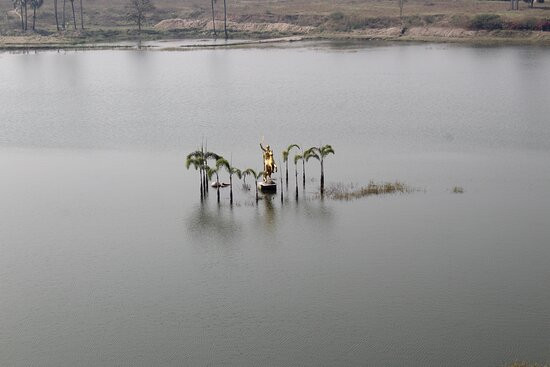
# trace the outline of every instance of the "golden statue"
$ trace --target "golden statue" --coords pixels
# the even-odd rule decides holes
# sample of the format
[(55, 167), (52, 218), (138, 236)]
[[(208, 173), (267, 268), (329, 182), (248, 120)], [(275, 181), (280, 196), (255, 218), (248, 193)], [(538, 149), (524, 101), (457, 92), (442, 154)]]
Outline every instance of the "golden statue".
[(268, 144), (265, 148), (264, 148), (261, 142), (260, 146), (263, 152), (264, 167), (263, 170), (263, 181), (267, 183), (268, 182), (273, 182), (271, 178), (271, 174), (275, 172), (277, 172), (277, 167), (275, 163), (274, 162), (273, 155), (273, 151)]

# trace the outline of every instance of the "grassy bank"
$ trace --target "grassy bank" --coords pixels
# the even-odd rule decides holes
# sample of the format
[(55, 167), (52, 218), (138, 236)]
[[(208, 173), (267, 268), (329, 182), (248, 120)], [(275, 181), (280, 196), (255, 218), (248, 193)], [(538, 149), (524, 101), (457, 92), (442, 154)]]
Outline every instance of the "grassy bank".
[[(399, 29), (394, 29), (357, 32), (323, 33), (316, 33), (299, 36), (277, 32), (269, 33), (262, 33), (230, 32), (231, 37), (247, 41), (237, 43), (202, 46), (200, 47), (241, 47), (245, 45), (256, 45), (268, 43), (279, 43), (309, 40), (361, 41), (363, 40), (401, 42), (422, 42), (471, 44), (483, 46), (506, 45), (527, 45), (550, 46), (550, 34), (538, 34), (534, 32), (506, 31), (495, 31), (463, 35), (464, 31), (459, 29), (415, 28), (401, 34)], [(0, 36), (0, 50), (58, 49), (120, 49), (135, 48), (138, 40), (145, 41), (183, 39), (200, 39), (211, 36), (207, 33), (194, 31), (162, 32), (153, 30), (140, 36), (129, 30), (123, 30), (106, 35), (102, 29), (95, 32), (88, 32), (82, 35), (30, 35)], [(168, 48), (172, 50), (193, 48), (189, 45)], [(158, 49), (164, 49), (164, 47), (154, 47)]]

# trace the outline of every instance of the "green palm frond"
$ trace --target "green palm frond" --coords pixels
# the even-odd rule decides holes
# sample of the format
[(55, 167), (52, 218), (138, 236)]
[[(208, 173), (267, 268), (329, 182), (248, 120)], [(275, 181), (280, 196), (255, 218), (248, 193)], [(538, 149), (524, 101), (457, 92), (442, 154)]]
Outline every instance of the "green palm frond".
[(204, 158), (204, 152), (198, 150), (193, 152), (192, 152), (187, 155), (187, 159), (191, 158), (195, 158), (202, 157)]
[(327, 145), (321, 147), (317, 149), (321, 156), (324, 157), (330, 154), (335, 154), (335, 152), (331, 145)]
[(224, 158), (220, 158), (216, 160), (216, 166), (218, 169), (223, 167), (224, 168), (229, 172), (231, 171), (231, 167), (229, 162), (225, 159)]
[(283, 162), (286, 162), (288, 159), (289, 154), (288, 150), (283, 150), (282, 152)]
[(290, 151), (294, 148), (301, 149), (299, 145), (297, 144), (290, 144), (287, 148), (286, 150), (290, 153)]
[(318, 160), (320, 160), (320, 158), (317, 152), (318, 149), (315, 147), (311, 147), (304, 152), (303, 157), (306, 161), (309, 161), (310, 158), (314, 158)]
[(206, 171), (208, 179), (211, 179), (213, 175), (217, 174), (218, 172), (218, 167), (213, 168), (208, 166), (206, 167)]
[(256, 178), (258, 177), (256, 173), (252, 168), (249, 168), (247, 169), (242, 172), (242, 176), (252, 175), (255, 179)]
[(303, 158), (304, 157), (300, 154), (296, 154), (294, 157), (294, 164), (296, 165), (298, 161), (302, 160)]
[(283, 158), (283, 162), (287, 162), (288, 159), (291, 151), (294, 148), (300, 149), (299, 145), (295, 144), (291, 144), (284, 150), (283, 150), (282, 154)]
[(235, 167), (231, 167), (231, 174), (232, 174), (236, 175), (240, 180), (242, 178), (242, 174), (241, 170)]
[(216, 166), (218, 169), (223, 168), (231, 175), (233, 174), (237, 175), (240, 179), (242, 174), (240, 170), (236, 167), (232, 167), (229, 162), (225, 159), (221, 158), (216, 161)]
[(224, 158), (222, 156), (217, 154), (218, 153), (210, 152), (205, 152), (204, 154), (204, 158), (208, 160), (209, 159), (218, 161), (217, 160)]
[(188, 169), (192, 166), (196, 169), (200, 168), (202, 164), (202, 160), (194, 157), (188, 157), (186, 160), (186, 168)]

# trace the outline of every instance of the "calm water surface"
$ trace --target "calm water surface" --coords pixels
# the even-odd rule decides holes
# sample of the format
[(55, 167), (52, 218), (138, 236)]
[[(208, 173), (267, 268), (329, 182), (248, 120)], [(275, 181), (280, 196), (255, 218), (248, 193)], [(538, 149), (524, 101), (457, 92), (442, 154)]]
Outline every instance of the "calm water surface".
[[(50, 52), (0, 55), (0, 366), (13, 366), (497, 366), (516, 360), (550, 362), (550, 225), (550, 102), (550, 48), (482, 48), (424, 44), (390, 46), (335, 44), (301, 44), (296, 46), (176, 52), (128, 51)], [(230, 208), (227, 188), (218, 207), (213, 191), (205, 204), (200, 202), (197, 172), (184, 169), (185, 155), (208, 137), (208, 148), (231, 158), (236, 166), (260, 168), (262, 135), (278, 155), (290, 142), (308, 146), (331, 142), (337, 153), (326, 160), (327, 183), (400, 180), (421, 190), (414, 193), (344, 202), (315, 199), (319, 170), (317, 162), (307, 163), (308, 185), (297, 203), (287, 191), (282, 205), (279, 197), (263, 198), (256, 207), (252, 193), (235, 184), (235, 205)], [(463, 187), (465, 194), (451, 194), (456, 185)]]

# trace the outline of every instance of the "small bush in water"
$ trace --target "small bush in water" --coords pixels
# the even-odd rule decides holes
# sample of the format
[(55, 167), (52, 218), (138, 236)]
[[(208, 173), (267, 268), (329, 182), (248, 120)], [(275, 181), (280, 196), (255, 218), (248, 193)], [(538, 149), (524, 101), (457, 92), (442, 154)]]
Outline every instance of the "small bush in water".
[(368, 196), (376, 195), (400, 193), (407, 193), (415, 191), (414, 189), (399, 181), (382, 183), (375, 183), (371, 181), (367, 186), (355, 187), (352, 185), (345, 185), (341, 183), (331, 185), (325, 189), (325, 195), (330, 198), (337, 200), (350, 200), (357, 199)]
[(454, 187), (453, 187), (452, 191), (453, 193), (457, 193), (461, 194), (464, 193), (464, 189), (462, 187), (456, 186)]

